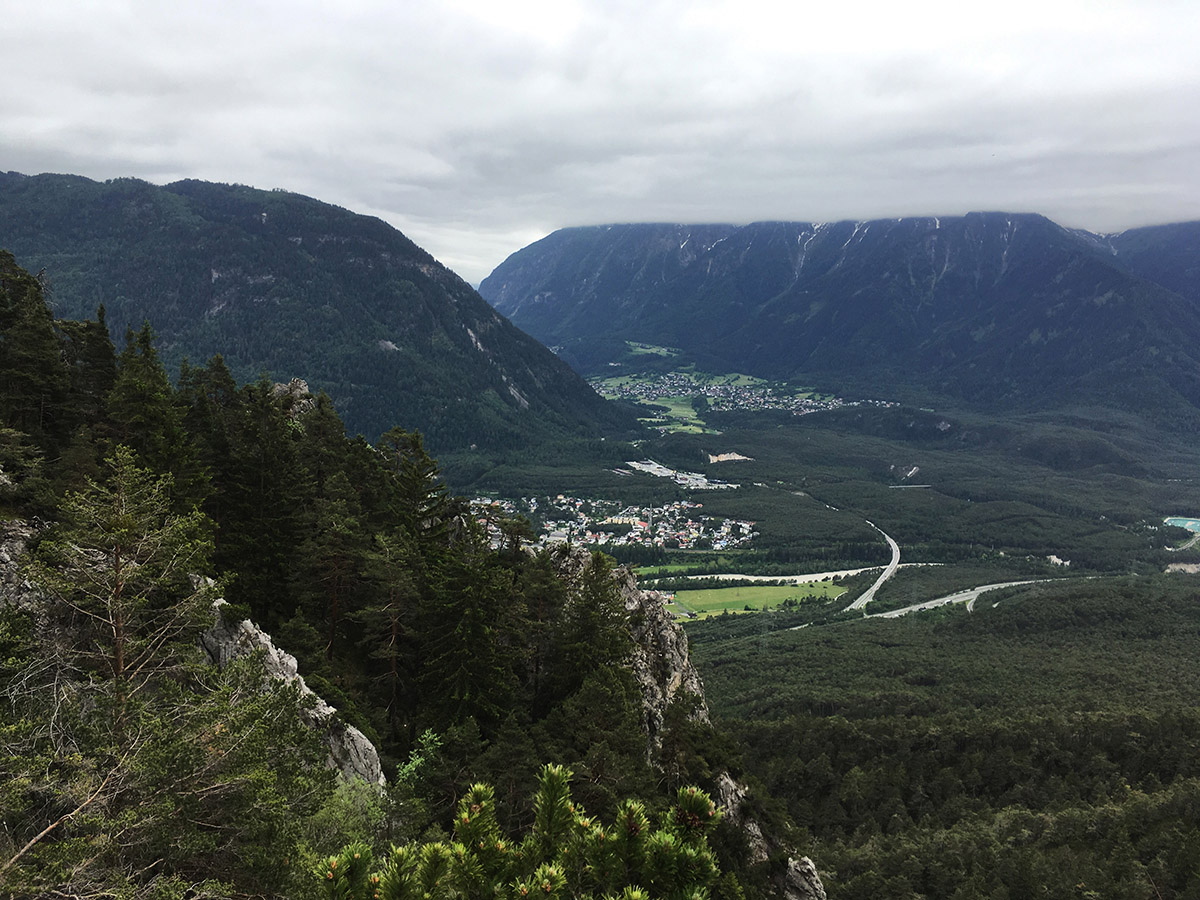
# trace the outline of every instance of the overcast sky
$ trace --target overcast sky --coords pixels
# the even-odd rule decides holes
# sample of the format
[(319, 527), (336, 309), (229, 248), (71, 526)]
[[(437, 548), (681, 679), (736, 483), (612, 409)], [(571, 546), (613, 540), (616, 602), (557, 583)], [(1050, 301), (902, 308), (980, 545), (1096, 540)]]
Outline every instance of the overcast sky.
[(0, 170), (77, 173), (98, 179), (130, 175), (161, 183), (189, 177), (292, 190), (386, 219), (473, 283), (513, 251), (561, 226), (634, 221), (745, 222), (772, 218), (816, 221), (998, 209), (1042, 212), (1063, 224), (1103, 231), (1200, 217), (1200, 3), (1195, 0), (936, 2), (697, 0), (447, 0), (440, 2), (356, 0), (0, 0), (5, 35), (0, 100)]

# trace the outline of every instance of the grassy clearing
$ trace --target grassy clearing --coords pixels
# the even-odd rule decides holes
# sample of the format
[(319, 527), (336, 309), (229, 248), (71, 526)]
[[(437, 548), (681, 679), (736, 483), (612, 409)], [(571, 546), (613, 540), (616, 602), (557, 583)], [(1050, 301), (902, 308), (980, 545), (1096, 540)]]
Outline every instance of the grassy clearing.
[(656, 579), (661, 577), (689, 572), (694, 567), (684, 564), (670, 564), (672, 565), (652, 566), (641, 566), (634, 569), (636, 575), (642, 580)]
[(698, 383), (709, 385), (724, 385), (748, 387), (762, 387), (769, 384), (766, 380), (753, 376), (740, 373), (709, 373), (697, 371), (692, 367), (672, 374), (686, 376)]
[(684, 423), (693, 424), (703, 424), (692, 405), (691, 398), (684, 396), (666, 396), (655, 399), (655, 403), (667, 408), (666, 416), (676, 419)]
[(690, 396), (663, 396), (642, 404), (647, 408), (661, 414), (652, 419), (639, 419), (642, 423), (655, 427), (662, 428), (671, 433), (688, 433), (692, 434), (719, 433), (707, 427), (704, 421), (700, 419), (692, 405)]
[(694, 562), (672, 563), (653, 566), (640, 566), (635, 568), (635, 574), (642, 579), (649, 579), (684, 573), (691, 573), (710, 574), (718, 570), (712, 567), (726, 568), (732, 565), (735, 557), (723, 555), (714, 560), (711, 556)]
[[(724, 588), (680, 592), (676, 594), (675, 606), (686, 612), (696, 613), (699, 617), (726, 612), (734, 613), (779, 608), (788, 600), (803, 602), (814, 599), (824, 599), (838, 596), (846, 590), (843, 586), (829, 582), (816, 582), (807, 584), (776, 586), (746, 583)], [(753, 610), (746, 610), (747, 605)]]
[(633, 355), (652, 355), (666, 357), (679, 356), (679, 350), (675, 349), (637, 342), (627, 341), (628, 352)]

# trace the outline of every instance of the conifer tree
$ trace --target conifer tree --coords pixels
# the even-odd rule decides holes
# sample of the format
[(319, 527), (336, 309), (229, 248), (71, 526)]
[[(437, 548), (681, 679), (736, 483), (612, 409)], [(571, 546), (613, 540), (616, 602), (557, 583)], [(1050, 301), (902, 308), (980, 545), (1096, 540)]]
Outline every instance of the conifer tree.
[(211, 620), (212, 587), (190, 576), (205, 572), (208, 543), (204, 516), (173, 513), (169, 478), (137, 467), (132, 451), (119, 445), (107, 465), (107, 477), (64, 499), (63, 520), (41, 542), (30, 573), (50, 598), (35, 639), (29, 627), (23, 643), (10, 615), (0, 616), (0, 695), (8, 712), (0, 731), (0, 882), (20, 896), (123, 896), (132, 900), (184, 895), (258, 895), (278, 889), (287, 877), (286, 857), (298, 847), (301, 823), (330, 788), (319, 738), (302, 724), (295, 690), (268, 683), (260, 663), (246, 660), (218, 672), (201, 664), (195, 638)]
[(421, 546), (431, 548), (443, 542), (448, 531), (450, 518), (459, 510), (450, 498), (446, 485), (441, 481), (438, 467), (426, 451), (420, 432), (408, 432), (394, 427), (383, 435), (377, 446), (386, 459), (394, 477), (394, 497), (396, 521), (405, 526)]
[(490, 554), (478, 536), (469, 533), (445, 554), (425, 603), (421, 621), (425, 655), (420, 684), (429, 695), (439, 697), (437, 708), (432, 711), (436, 722), (443, 727), (474, 717), (486, 731), (498, 724), (516, 687), (516, 668), (521, 658), (514, 648), (515, 607), (512, 602), (512, 575), (508, 570), (491, 564)]
[(119, 357), (116, 377), (106, 405), (109, 424), (115, 441), (133, 449), (144, 464), (159, 473), (172, 473), (175, 480), (174, 490), (179, 508), (185, 509), (200, 501), (203, 495), (203, 475), (199, 466), (194, 446), (183, 427), (183, 413), (154, 345), (153, 331), (147, 321), (139, 332), (127, 331), (125, 347)]
[(281, 406), (271, 382), (264, 377), (241, 390), (241, 402), (233, 428), (229, 465), (229, 482), (222, 500), (217, 562), (220, 571), (237, 573), (228, 590), (227, 599), (269, 630), (296, 614), (296, 602), (291, 574), (299, 547), (305, 538), (301, 513), (312, 497), (299, 451), (301, 432)]
[(238, 387), (219, 353), (204, 367), (193, 367), (185, 360), (181, 366), (178, 396), (184, 415), (184, 426), (196, 448), (198, 467), (207, 474), (208, 486), (203, 507), (216, 526), (215, 539), (218, 550), (228, 499), (235, 490), (235, 445), (243, 401)]
[(11, 253), (0, 250), (0, 424), (19, 430), (29, 435), (44, 449), (51, 449), (64, 438), (67, 427), (64, 408), (69, 384), (69, 376), (51, 314), (38, 279), (19, 267)]
[(0, 426), (0, 503), (22, 503), (28, 500), (44, 482), (43, 469), (44, 458), (29, 436), (18, 430)]
[(136, 465), (134, 452), (120, 444), (108, 462), (108, 478), (102, 482), (91, 482), (87, 491), (68, 495), (62, 503), (63, 521), (40, 546), (34, 571), (39, 582), (56, 597), (72, 628), (88, 635), (70, 650), (80, 670), (100, 675), (116, 731), (124, 729), (130, 708), (150, 682), (192, 659), (187, 638), (196, 633), (207, 619), (213, 596), (204, 583), (192, 588), (187, 577), (205, 569), (209, 549), (206, 518), (197, 511), (178, 516), (170, 511), (171, 476), (156, 476)]
[(107, 326), (105, 309), (102, 305), (97, 309), (97, 319), (85, 321), (58, 321), (57, 325), (64, 337), (63, 356), (69, 372), (71, 417), (73, 424), (94, 424), (99, 422), (104, 414), (105, 402), (114, 384), (116, 376), (116, 355)]
[(598, 551), (593, 551), (585, 564), (570, 581), (569, 596), (563, 608), (554, 639), (555, 645), (546, 676), (547, 691), (554, 701), (561, 701), (575, 692), (590, 673), (625, 660), (632, 648), (632, 640), (622, 599), (612, 576), (615, 561)]
[(368, 576), (374, 587), (374, 594), (368, 605), (354, 615), (362, 630), (361, 646), (372, 663), (371, 692), (385, 711), (392, 739), (408, 744), (415, 738), (415, 724), (412, 717), (415, 706), (415, 693), (404, 689), (415, 680), (417, 649), (414, 638), (414, 622), (418, 609), (419, 595), (414, 574), (418, 564), (411, 540), (402, 528), (375, 535), (368, 563)]
[(719, 874), (716, 859), (707, 842), (721, 816), (707, 794), (693, 787), (682, 788), (654, 826), (641, 801), (625, 801), (612, 824), (606, 827), (573, 802), (569, 791), (570, 770), (550, 764), (543, 769), (533, 804), (533, 828), (519, 841), (506, 839), (497, 822), (493, 789), (488, 784), (473, 784), (458, 804), (452, 840), (394, 846), (375, 873), (370, 848), (354, 843), (326, 860), (314, 872), (330, 897), (356, 900), (432, 900), (502, 898), (509, 900), (603, 897), (626, 900), (703, 900)]
[(326, 494), (326, 482), (337, 473), (344, 471), (344, 460), (347, 442), (344, 425), (327, 394), (322, 391), (316, 396), (315, 405), (302, 416), (303, 431), (302, 453), (318, 496)]
[(524, 611), (527, 654), (527, 678), (529, 686), (531, 709), (536, 719), (546, 714), (554, 700), (559, 699), (554, 693), (553, 675), (557, 628), (567, 596), (566, 586), (553, 569), (549, 554), (543, 551), (520, 567), (516, 573), (516, 591), (520, 593), (522, 607)]
[(343, 635), (343, 623), (347, 616), (365, 606), (366, 580), (370, 548), (368, 535), (362, 527), (357, 496), (343, 472), (335, 472), (326, 478), (323, 491), (315, 499), (309, 516), (308, 533), (300, 549), (297, 591), (308, 600), (310, 623), (324, 622), (326, 638), (325, 657), (330, 661)]

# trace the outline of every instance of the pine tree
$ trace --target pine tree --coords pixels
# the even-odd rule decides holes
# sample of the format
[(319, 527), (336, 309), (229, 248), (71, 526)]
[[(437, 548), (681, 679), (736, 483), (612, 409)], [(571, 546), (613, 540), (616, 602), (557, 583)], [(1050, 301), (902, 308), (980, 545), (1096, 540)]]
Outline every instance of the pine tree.
[(574, 693), (590, 673), (621, 662), (628, 656), (633, 646), (626, 612), (613, 575), (614, 561), (599, 551), (593, 551), (585, 564), (570, 581), (569, 596), (564, 606), (554, 638), (554, 645), (546, 675), (546, 688), (551, 702), (558, 702)]
[(499, 723), (517, 686), (516, 668), (521, 658), (514, 645), (515, 621), (511, 572), (495, 564), (479, 536), (469, 534), (445, 552), (422, 611), (420, 626), (425, 656), (419, 683), (428, 696), (438, 698), (436, 708), (431, 710), (435, 723), (441, 726), (459, 723), (472, 716), (486, 732)]
[(216, 525), (216, 538), (218, 549), (227, 500), (235, 488), (234, 454), (237, 426), (242, 414), (243, 398), (222, 357), (218, 353), (203, 367), (192, 367), (185, 360), (181, 366), (178, 396), (183, 412), (183, 424), (196, 448), (198, 465), (207, 474), (208, 488), (203, 507)]
[(228, 588), (227, 599), (269, 630), (296, 615), (297, 603), (291, 575), (299, 549), (305, 538), (301, 514), (313, 496), (300, 455), (301, 430), (282, 408), (271, 383), (265, 377), (241, 390), (242, 400), (231, 433), (228, 484), (223, 490), (217, 560), (219, 571), (237, 573)]
[(451, 518), (460, 511), (450, 498), (446, 485), (441, 481), (438, 466), (425, 450), (420, 433), (394, 428), (384, 434), (377, 445), (393, 474), (394, 521), (406, 527), (422, 547), (431, 549), (443, 543), (447, 534)]
[(413, 715), (416, 706), (414, 692), (404, 689), (416, 679), (417, 648), (414, 637), (414, 622), (419, 604), (419, 594), (415, 577), (418, 565), (411, 539), (403, 529), (398, 528), (374, 536), (367, 574), (375, 591), (367, 606), (354, 615), (362, 630), (361, 645), (371, 663), (371, 694), (384, 710), (392, 740), (408, 745), (415, 737)]
[(204, 516), (172, 512), (170, 479), (137, 467), (133, 452), (120, 445), (107, 463), (108, 478), (64, 499), (63, 521), (41, 542), (30, 573), (50, 598), (36, 636), (26, 627), (24, 638), (9, 615), (0, 616), (0, 692), (13, 715), (0, 728), (0, 881), (19, 896), (118, 896), (134, 898), (198, 895), (258, 895), (277, 890), (287, 877), (287, 857), (297, 851), (303, 821), (328, 792), (330, 783), (319, 738), (302, 724), (295, 689), (267, 683), (260, 663), (248, 659), (219, 672), (201, 664), (195, 638), (211, 620), (213, 589), (203, 575), (209, 548)]
[(326, 494), (326, 481), (345, 469), (346, 438), (344, 425), (327, 394), (322, 391), (316, 397), (315, 405), (302, 416), (303, 429), (302, 453), (307, 467), (314, 482), (314, 488), (318, 496)]
[(127, 331), (125, 348), (119, 355), (117, 373), (106, 406), (110, 430), (115, 441), (134, 450), (144, 465), (159, 473), (172, 473), (175, 480), (174, 490), (179, 508), (185, 509), (202, 500), (204, 481), (194, 446), (183, 427), (183, 413), (154, 345), (153, 331), (147, 321), (139, 332)]
[(535, 718), (542, 718), (559, 698), (554, 691), (554, 654), (556, 647), (556, 633), (567, 597), (567, 587), (554, 571), (549, 554), (543, 551), (531, 560), (527, 559), (516, 571), (516, 589), (520, 595), (525, 618), (524, 631), (526, 635), (527, 661), (526, 678), (528, 682), (531, 709)]
[(13, 503), (22, 504), (28, 501), (44, 484), (43, 468), (44, 458), (29, 436), (22, 432), (11, 428), (0, 427), (0, 503), (5, 504)]
[(105, 482), (92, 482), (86, 491), (66, 496), (62, 505), (63, 523), (41, 542), (34, 572), (38, 582), (56, 598), (72, 629), (80, 629), (88, 638), (75, 641), (71, 652), (79, 669), (100, 676), (116, 732), (125, 728), (130, 708), (149, 683), (193, 659), (188, 640), (208, 618), (213, 596), (204, 582), (192, 588), (188, 576), (204, 570), (209, 550), (207, 519), (197, 511), (178, 516), (170, 511), (171, 476), (156, 476), (136, 465), (134, 452), (120, 444), (107, 462), (109, 473)]
[(378, 871), (372, 872), (373, 857), (368, 846), (354, 843), (323, 862), (314, 872), (330, 897), (351, 900), (422, 900), (504, 898), (512, 900), (605, 897), (627, 900), (703, 900), (720, 872), (708, 841), (721, 817), (708, 795), (692, 786), (678, 790), (673, 804), (653, 826), (643, 804), (633, 799), (623, 804), (612, 824), (606, 827), (570, 800), (570, 770), (552, 765), (544, 767), (533, 803), (533, 826), (520, 841), (507, 840), (497, 822), (493, 789), (487, 784), (474, 784), (461, 799), (455, 816), (453, 840), (406, 844), (392, 848)]
[(105, 309), (103, 305), (98, 308), (96, 320), (85, 321), (60, 321), (56, 323), (64, 338), (63, 355), (69, 371), (71, 419), (74, 424), (97, 424), (103, 416), (106, 400), (114, 385), (116, 376), (116, 355), (107, 326)]
[(68, 429), (65, 406), (69, 384), (69, 375), (51, 313), (44, 299), (42, 287), (38, 279), (19, 267), (11, 253), (0, 250), (0, 424), (27, 433), (45, 450), (52, 449), (63, 440)]
[(365, 606), (368, 586), (366, 576), (370, 551), (369, 536), (362, 527), (357, 495), (343, 473), (335, 472), (326, 477), (323, 489), (313, 502), (307, 529), (308, 533), (300, 549), (297, 591), (306, 601), (309, 622), (323, 623), (326, 637), (325, 658), (332, 661), (336, 647), (342, 644), (344, 622), (348, 616)]

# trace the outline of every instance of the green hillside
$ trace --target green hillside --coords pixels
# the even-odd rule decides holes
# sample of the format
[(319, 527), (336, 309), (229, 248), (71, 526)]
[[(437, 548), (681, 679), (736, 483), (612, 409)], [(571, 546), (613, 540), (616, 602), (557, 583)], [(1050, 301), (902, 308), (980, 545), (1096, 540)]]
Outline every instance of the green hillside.
[[(264, 379), (240, 387), (218, 357), (171, 384), (147, 328), (116, 353), (100, 323), (53, 319), (38, 281), (0, 250), (0, 886), (13, 897), (122, 897), (131, 900), (198, 900), (203, 897), (325, 897), (328, 854), (352, 843), (348, 859), (391, 856), (391, 845), (469, 833), (456, 800), (486, 779), (491, 829), (513, 837), (514, 854), (502, 862), (483, 854), (488, 877), (540, 879), (564, 865), (573, 885), (676, 887), (682, 895), (720, 884), (719, 898), (766, 897), (770, 873), (753, 864), (735, 826), (721, 825), (706, 795), (678, 790), (723, 770), (728, 740), (666, 696), (651, 744), (643, 688), (631, 668), (647, 618), (627, 609), (611, 560), (596, 552), (520, 550), (521, 521), (502, 521), (498, 548), (466, 502), (452, 496), (418, 434), (393, 428), (374, 444), (347, 436), (329, 397), (289, 394)], [(303, 724), (314, 700), (267, 673), (261, 652), (213, 666), (198, 650), (199, 638), (218, 616), (234, 630), (248, 617), (266, 628), (336, 713), (319, 731)], [(581, 880), (570, 867), (575, 839), (601, 840), (582, 819), (584, 807), (601, 822), (632, 821), (636, 832), (613, 862), (645, 859), (640, 870)], [(337, 736), (352, 724), (376, 745), (388, 789), (357, 780), (335, 783), (321, 731)], [(559, 769), (553, 829), (535, 806), (544, 764), (571, 766), (574, 778)], [(706, 815), (703, 828), (668, 824), (675, 812)], [(537, 839), (520, 841), (532, 814), (540, 816)], [(492, 882), (466, 871), (481, 897)]]
[(198, 365), (219, 352), (238, 381), (252, 381), (264, 372), (276, 382), (298, 377), (331, 395), (351, 430), (375, 438), (396, 424), (423, 432), (431, 448), (441, 451), (524, 446), (531, 442), (596, 435), (637, 425), (612, 405), (603, 402), (558, 359), (497, 314), (463, 281), (386, 223), (292, 193), (189, 181), (160, 187), (129, 178), (99, 183), (75, 176), (0, 174), (0, 241), (29, 271), (40, 272), (58, 316), (91, 318), (102, 304), (115, 339), (149, 321), (169, 372), (185, 358)]

